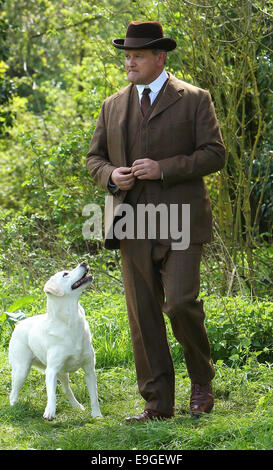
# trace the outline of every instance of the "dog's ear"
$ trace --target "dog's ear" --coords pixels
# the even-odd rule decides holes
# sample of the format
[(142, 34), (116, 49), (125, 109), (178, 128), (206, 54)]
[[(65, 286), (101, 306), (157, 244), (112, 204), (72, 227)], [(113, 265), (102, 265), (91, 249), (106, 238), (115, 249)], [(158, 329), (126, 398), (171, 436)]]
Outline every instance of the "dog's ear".
[(49, 293), (56, 296), (62, 296), (64, 295), (64, 291), (59, 287), (53, 284), (53, 283), (50, 278), (46, 283), (44, 287), (44, 291), (45, 293)]

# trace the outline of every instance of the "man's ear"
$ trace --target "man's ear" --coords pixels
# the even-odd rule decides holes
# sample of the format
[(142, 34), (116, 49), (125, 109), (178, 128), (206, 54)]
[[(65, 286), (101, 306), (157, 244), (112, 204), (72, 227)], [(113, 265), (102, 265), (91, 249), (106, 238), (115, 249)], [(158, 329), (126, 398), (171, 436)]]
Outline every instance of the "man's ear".
[(51, 279), (49, 279), (46, 283), (44, 287), (44, 291), (45, 293), (49, 293), (56, 296), (62, 296), (64, 295), (64, 291), (59, 287), (55, 285)]

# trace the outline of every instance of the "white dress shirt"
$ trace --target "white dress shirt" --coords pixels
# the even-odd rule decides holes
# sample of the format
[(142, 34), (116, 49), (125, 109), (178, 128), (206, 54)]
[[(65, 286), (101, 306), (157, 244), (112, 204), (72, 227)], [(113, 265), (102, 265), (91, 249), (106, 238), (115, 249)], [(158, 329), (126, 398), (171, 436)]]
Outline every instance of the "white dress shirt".
[(144, 88), (150, 88), (151, 90), (150, 95), (149, 93), (150, 100), (152, 105), (154, 101), (161, 89), (163, 85), (168, 78), (168, 75), (165, 69), (163, 69), (162, 73), (151, 83), (148, 85), (136, 85), (139, 97), (139, 101), (141, 101), (142, 95)]

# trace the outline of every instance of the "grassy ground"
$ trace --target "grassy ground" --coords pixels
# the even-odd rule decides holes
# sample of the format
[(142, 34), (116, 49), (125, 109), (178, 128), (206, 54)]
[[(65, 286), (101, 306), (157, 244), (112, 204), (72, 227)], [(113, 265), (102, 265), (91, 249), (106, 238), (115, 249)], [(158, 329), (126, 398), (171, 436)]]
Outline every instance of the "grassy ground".
[(97, 361), (98, 392), (103, 419), (92, 419), (83, 373), (81, 370), (71, 375), (71, 383), (76, 397), (85, 407), (85, 412), (72, 409), (58, 384), (57, 395), (57, 418), (51, 422), (45, 421), (42, 417), (46, 402), (45, 376), (33, 368), (23, 387), (17, 404), (13, 408), (9, 404), (11, 376), (7, 352), (11, 329), (2, 312), (23, 310), (26, 315), (36, 315), (45, 312), (46, 300), (42, 287), (44, 281), (40, 279), (34, 285), (26, 278), (26, 290), (17, 287), (22, 285), (16, 277), (8, 280), (3, 275), (0, 279), (0, 318), (2, 322), (0, 326), (0, 450), (36, 449), (41, 450), (161, 450), (189, 450), (273, 450), (273, 372), (270, 365), (271, 359), (269, 348), (272, 341), (272, 319), (273, 303), (253, 302), (246, 298), (218, 299), (214, 296), (205, 298), (206, 314), (206, 323), (213, 350), (213, 357), (216, 364), (216, 375), (214, 381), (215, 407), (212, 413), (195, 420), (189, 414), (190, 383), (181, 354), (181, 348), (171, 333), (169, 323), (166, 319), (170, 347), (176, 369), (176, 416), (170, 420), (146, 423), (126, 424), (125, 417), (143, 411), (144, 404), (138, 392), (124, 295), (119, 283), (108, 278), (108, 284), (98, 281), (99, 290), (86, 293), (81, 299), (92, 332)]
[(0, 374), (0, 450), (12, 450), (31, 449), (44, 450), (67, 449), (74, 450), (123, 450), (128, 449), (145, 450), (166, 449), (185, 450), (260, 450), (272, 449), (273, 439), (273, 395), (272, 391), (273, 373), (269, 366), (260, 365), (253, 368), (233, 369), (220, 364), (216, 367), (216, 376), (214, 380), (214, 388), (216, 401), (214, 411), (209, 415), (204, 416), (197, 420), (190, 417), (188, 410), (190, 383), (183, 366), (176, 367), (176, 416), (170, 420), (139, 424), (128, 424), (123, 421), (126, 416), (143, 410), (143, 403), (137, 391), (134, 365), (122, 368), (97, 369), (99, 395), (103, 419), (92, 419), (90, 412), (89, 400), (82, 372), (74, 373), (71, 377), (72, 387), (77, 398), (86, 407), (85, 411), (73, 410), (58, 385), (57, 418), (51, 422), (44, 420), (42, 416), (46, 401), (46, 393), (44, 376), (33, 368), (21, 392), (20, 400), (14, 407), (10, 407), (8, 399), (10, 388), (10, 370), (7, 359), (7, 354), (4, 350), (0, 354), (1, 365)]

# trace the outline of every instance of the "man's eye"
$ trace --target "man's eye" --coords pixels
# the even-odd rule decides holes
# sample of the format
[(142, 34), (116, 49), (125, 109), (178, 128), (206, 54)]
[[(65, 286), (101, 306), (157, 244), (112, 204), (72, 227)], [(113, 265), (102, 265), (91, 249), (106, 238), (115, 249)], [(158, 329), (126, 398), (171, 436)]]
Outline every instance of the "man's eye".
[(64, 278), (66, 276), (70, 273), (67, 272), (66, 271), (63, 275)]

